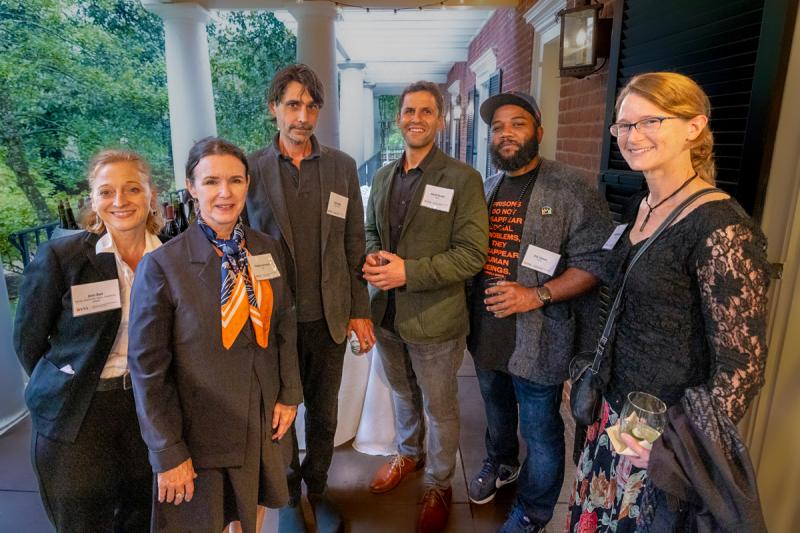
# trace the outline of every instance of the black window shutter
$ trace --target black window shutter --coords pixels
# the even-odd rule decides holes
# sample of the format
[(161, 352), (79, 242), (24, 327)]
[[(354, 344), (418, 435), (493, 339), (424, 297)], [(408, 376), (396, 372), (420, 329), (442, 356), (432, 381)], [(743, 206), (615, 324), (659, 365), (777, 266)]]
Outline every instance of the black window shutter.
[[(501, 92), (502, 80), (502, 71), (500, 68), (490, 79), (488, 83), (488, 97), (496, 95)], [(487, 178), (496, 172), (496, 169), (492, 163), (491, 158), (491, 153), (490, 149), (491, 145), (491, 132), (487, 132), (486, 158), (485, 171), (484, 177)]]
[[(475, 112), (477, 110), (475, 105), (468, 105), (466, 115), (466, 126), (467, 130), (466, 147), (466, 163), (471, 166), (474, 166), (474, 157), (473, 150), (475, 143)], [(477, 94), (476, 88), (472, 88), (468, 94), (468, 101), (473, 102), (475, 101)]]
[[(671, 71), (683, 73), (697, 81), (709, 96), (712, 108), (710, 125), (715, 139), (714, 153), (717, 166), (717, 186), (729, 192), (751, 214), (758, 208), (757, 190), (765, 185), (759, 175), (769, 160), (771, 149), (764, 139), (769, 137), (770, 103), (782, 91), (786, 52), (781, 50), (781, 42), (786, 34), (786, 18), (795, 19), (791, 0), (744, 0), (721, 2), (714, 0), (676, 0), (670, 3), (659, 0), (628, 0), (616, 8), (607, 100), (606, 123), (614, 121), (614, 103), (620, 90), (635, 74), (654, 71)], [(630, 195), (646, 187), (642, 174), (631, 170), (624, 160), (615, 139), (606, 130), (603, 140), (600, 183), (612, 210), (617, 217)]]

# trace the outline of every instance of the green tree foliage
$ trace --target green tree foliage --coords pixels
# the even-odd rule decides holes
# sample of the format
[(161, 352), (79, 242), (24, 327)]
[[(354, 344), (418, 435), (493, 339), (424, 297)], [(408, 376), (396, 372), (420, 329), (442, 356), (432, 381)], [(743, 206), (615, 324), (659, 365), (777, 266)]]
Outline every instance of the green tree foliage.
[[(37, 174), (53, 185), (56, 191), (73, 195), (85, 189), (84, 170), (88, 159), (101, 148), (124, 146), (133, 148), (147, 155), (160, 175), (171, 166), (165, 141), (169, 138), (166, 91), (164, 87), (163, 39), (160, 20), (138, 8), (136, 12), (123, 0), (104, 0), (74, 4), (57, 0), (0, 0), (0, 78), (4, 96), (0, 101), (0, 111), (10, 126), (0, 139), (6, 163), (15, 174), (17, 183), (34, 207), (41, 223), (52, 220), (53, 214), (42, 208), (30, 186)], [(156, 43), (148, 42), (156, 32)]]
[(260, 11), (256, 12), (233, 12), (209, 25), (208, 29), (218, 134), (237, 144), (248, 152), (259, 148), (271, 141), (276, 132), (274, 122), (268, 119), (268, 113), (265, 102), (265, 93), (276, 71), (293, 62), (295, 57), (295, 38), (271, 12)]
[[(0, 0), (0, 149), (0, 254), (8, 258), (8, 233), (55, 219), (55, 197), (86, 195), (85, 170), (90, 157), (103, 148), (126, 147), (142, 153), (153, 166), (155, 180), (161, 191), (174, 188), (164, 50), (164, 33), (162, 19), (143, 9), (139, 0)], [(219, 134), (249, 150), (262, 146), (275, 133), (273, 124), (267, 122), (263, 94), (275, 71), (294, 60), (295, 39), (270, 12), (216, 12), (207, 28)]]

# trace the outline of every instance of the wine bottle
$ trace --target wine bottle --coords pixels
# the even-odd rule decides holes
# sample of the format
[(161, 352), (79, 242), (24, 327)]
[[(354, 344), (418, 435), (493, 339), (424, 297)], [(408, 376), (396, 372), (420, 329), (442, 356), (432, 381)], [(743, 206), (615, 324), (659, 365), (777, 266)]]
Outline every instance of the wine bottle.
[(59, 218), (59, 223), (61, 228), (66, 229), (68, 228), (68, 224), (66, 216), (66, 211), (64, 207), (63, 203), (60, 199), (57, 206)]
[(195, 202), (190, 196), (187, 202), (188, 210), (188, 224), (193, 224), (196, 220), (197, 216), (195, 210)]
[(188, 228), (188, 223), (184, 209), (183, 203), (182, 205), (177, 199), (174, 203), (175, 218), (179, 233), (181, 233)]
[(79, 229), (77, 224), (75, 220), (71, 205), (68, 199), (65, 199), (64, 202), (65, 202), (66, 220), (68, 225), (68, 229)]
[(180, 233), (175, 217), (175, 213), (174, 209), (172, 205), (167, 204), (165, 208), (166, 217), (165, 234), (168, 239), (170, 239), (176, 236)]

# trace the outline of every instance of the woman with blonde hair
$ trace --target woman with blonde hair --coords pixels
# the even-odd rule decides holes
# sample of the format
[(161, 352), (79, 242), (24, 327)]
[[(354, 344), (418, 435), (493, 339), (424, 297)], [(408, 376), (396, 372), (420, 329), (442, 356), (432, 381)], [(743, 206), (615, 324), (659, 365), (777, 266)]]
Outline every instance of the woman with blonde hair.
[[(616, 104), (616, 122), (609, 126), (629, 167), (644, 174), (649, 190), (634, 198), (623, 220), (628, 225), (611, 250), (612, 292), (619, 300), (601, 369), (608, 376), (596, 422), (589, 427), (577, 470), (567, 527), (571, 531), (681, 531), (688, 529), (759, 531), (764, 528), (749, 462), (735, 427), (763, 383), (767, 351), (765, 336), (769, 279), (765, 236), (731, 196), (714, 187), (713, 137), (709, 126), (710, 106), (708, 97), (692, 79), (677, 73), (657, 72), (634, 76), (619, 94)], [(640, 392), (657, 397), (668, 410), (663, 414), (663, 433), (649, 435), (652, 446), (625, 433), (615, 438), (623, 406)]]
[(128, 346), (128, 311), (134, 274), (143, 256), (161, 245), (157, 235), (163, 223), (156, 209), (156, 196), (148, 163), (134, 151), (106, 150), (94, 157), (87, 172), (91, 194), (91, 209), (85, 221), (86, 231), (50, 241), (41, 246), (34, 261), (27, 267), (21, 286), (14, 333), (15, 348), (21, 363), (31, 378), (24, 395), (33, 420), (32, 453), (42, 500), (49, 519), (58, 531), (149, 531), (152, 476), (136, 415), (127, 358)]

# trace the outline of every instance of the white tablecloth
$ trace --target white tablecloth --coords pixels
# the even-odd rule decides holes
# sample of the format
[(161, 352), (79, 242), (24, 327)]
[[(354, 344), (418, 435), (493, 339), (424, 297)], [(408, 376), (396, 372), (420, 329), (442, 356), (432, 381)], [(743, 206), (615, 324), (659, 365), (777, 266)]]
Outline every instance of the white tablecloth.
[[(374, 455), (393, 455), (396, 451), (394, 444), (394, 413), (391, 401), (390, 392), (376, 348), (366, 355), (357, 356), (353, 354), (348, 346), (345, 356), (342, 381), (339, 394), (338, 423), (334, 444), (338, 446), (355, 438), (352, 446), (359, 452)], [(298, 411), (296, 427), (300, 447), (304, 448), (305, 439), (304, 418), (305, 410), (302, 404)]]

